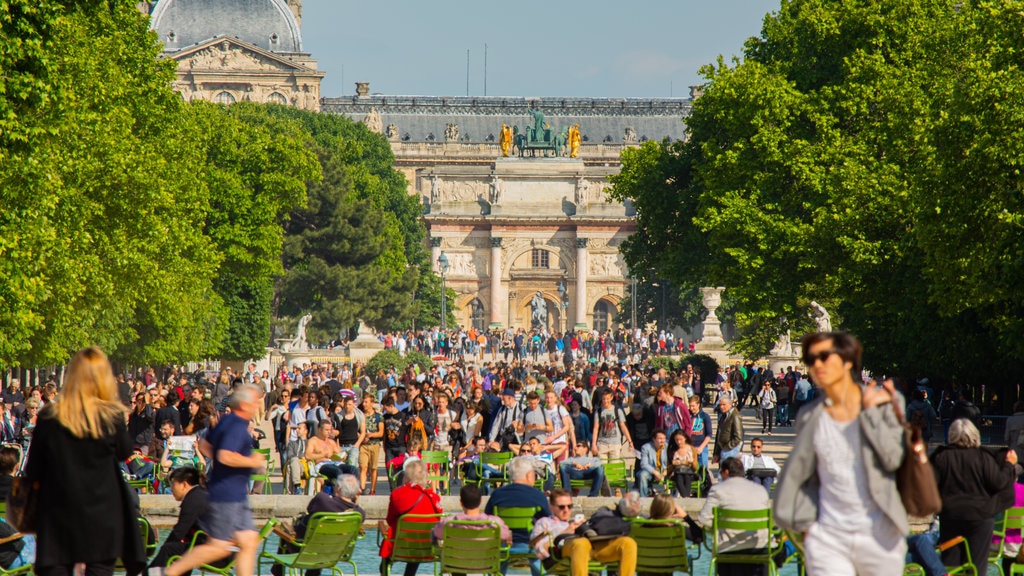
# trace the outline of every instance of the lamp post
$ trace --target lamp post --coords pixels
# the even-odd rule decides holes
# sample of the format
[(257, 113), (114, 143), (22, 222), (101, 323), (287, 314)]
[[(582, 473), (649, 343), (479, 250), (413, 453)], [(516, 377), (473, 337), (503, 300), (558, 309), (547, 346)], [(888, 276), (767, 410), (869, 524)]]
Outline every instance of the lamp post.
[(666, 316), (666, 312), (665, 308), (666, 304), (666, 288), (667, 280), (661, 279), (656, 279), (650, 286), (662, 289), (661, 290), (661, 321), (659, 326), (659, 330), (665, 330)]
[(635, 275), (631, 275), (631, 324), (631, 328), (635, 333), (637, 322), (637, 280)]
[(560, 280), (557, 288), (560, 295), (560, 304), (559, 306), (562, 312), (560, 315), (561, 317), (561, 332), (565, 333), (567, 324), (566, 318), (566, 314), (568, 306), (568, 299), (567, 290), (564, 281)]
[(441, 278), (441, 328), (442, 332), (446, 332), (446, 320), (447, 316), (446, 307), (446, 291), (445, 278), (450, 266), (449, 261), (443, 250), (437, 259)]

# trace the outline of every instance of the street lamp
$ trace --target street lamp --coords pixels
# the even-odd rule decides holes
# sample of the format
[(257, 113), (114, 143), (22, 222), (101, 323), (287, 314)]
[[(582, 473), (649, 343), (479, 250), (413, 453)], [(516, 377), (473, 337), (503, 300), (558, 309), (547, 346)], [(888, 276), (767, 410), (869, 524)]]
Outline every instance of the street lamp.
[(637, 279), (635, 275), (631, 275), (631, 280), (632, 284), (631, 289), (631, 328), (635, 333), (637, 321)]
[(445, 277), (450, 268), (449, 260), (443, 251), (439, 254), (438, 263), (441, 279), (441, 328), (442, 332), (446, 332), (446, 294)]
[(666, 318), (666, 288), (667, 280), (661, 279), (656, 279), (650, 286), (662, 289), (661, 290), (661, 322), (658, 330), (665, 330)]

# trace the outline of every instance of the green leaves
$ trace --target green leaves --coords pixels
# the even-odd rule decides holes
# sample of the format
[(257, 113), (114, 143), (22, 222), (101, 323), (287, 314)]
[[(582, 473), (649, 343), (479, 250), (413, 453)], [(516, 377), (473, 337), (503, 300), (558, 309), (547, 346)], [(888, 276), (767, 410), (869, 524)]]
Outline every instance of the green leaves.
[(810, 328), (806, 303), (815, 299), (833, 312), (833, 323), (864, 338), (868, 365), (881, 370), (898, 369), (907, 374), (962, 375), (978, 366), (940, 353), (952, 337), (972, 348), (963, 354), (997, 374), (1000, 365), (1024, 357), (1021, 226), (1024, 113), (1019, 1), (962, 2), (891, 0), (834, 3), (821, 0), (790, 0), (765, 19), (762, 36), (747, 43), (744, 61), (704, 68), (707, 83), (688, 120), (689, 139), (686, 143), (650, 144), (623, 154), (624, 169), (614, 182), (617, 197), (632, 200), (638, 209), (638, 231), (623, 248), (631, 269), (651, 269), (681, 285), (725, 285), (742, 332), (736, 348), (757, 357), (767, 351), (773, 337), (788, 326), (798, 333)]

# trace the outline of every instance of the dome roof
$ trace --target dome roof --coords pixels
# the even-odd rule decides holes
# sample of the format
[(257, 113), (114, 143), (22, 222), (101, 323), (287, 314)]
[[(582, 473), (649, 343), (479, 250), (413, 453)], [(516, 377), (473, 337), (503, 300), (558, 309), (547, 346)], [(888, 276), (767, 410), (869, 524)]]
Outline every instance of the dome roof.
[(152, 13), (151, 28), (157, 31), (160, 41), (164, 43), (165, 51), (174, 52), (218, 36), (236, 37), (259, 47), (275, 52), (302, 52), (300, 29), (291, 11), (283, 0), (159, 0)]

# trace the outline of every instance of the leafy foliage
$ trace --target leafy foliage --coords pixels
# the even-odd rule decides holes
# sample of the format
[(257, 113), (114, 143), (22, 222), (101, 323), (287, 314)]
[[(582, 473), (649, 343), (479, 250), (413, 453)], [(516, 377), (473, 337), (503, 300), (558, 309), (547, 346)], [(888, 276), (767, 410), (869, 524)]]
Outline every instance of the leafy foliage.
[(1024, 123), (1020, 2), (1002, 1), (860, 0), (838, 3), (822, 0), (789, 0), (765, 19), (761, 37), (748, 40), (742, 61), (705, 67), (704, 94), (694, 102), (687, 142), (650, 142), (623, 154), (624, 169), (614, 182), (614, 194), (637, 205), (638, 231), (623, 248), (631, 269), (650, 269), (680, 285), (725, 285), (742, 335), (736, 347), (753, 357), (765, 353), (777, 335), (789, 328), (797, 335), (813, 328), (806, 312), (812, 299), (831, 310), (833, 326), (857, 333), (865, 342), (865, 362), (874, 369), (905, 374), (977, 379), (1005, 374), (1010, 364), (1024, 358), (1022, 307), (1022, 154)]

